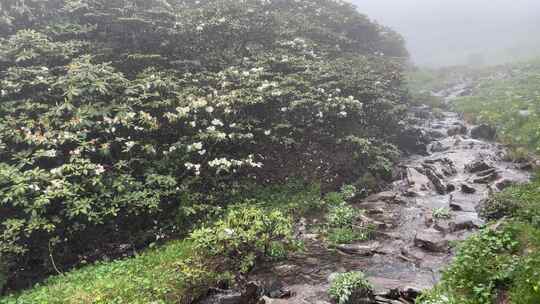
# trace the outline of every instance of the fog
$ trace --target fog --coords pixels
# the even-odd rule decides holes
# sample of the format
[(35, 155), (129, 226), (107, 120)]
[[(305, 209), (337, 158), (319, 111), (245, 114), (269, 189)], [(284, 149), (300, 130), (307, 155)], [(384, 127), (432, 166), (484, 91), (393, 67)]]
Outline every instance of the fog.
[(460, 64), (491, 64), (527, 58), (540, 53), (540, 0), (352, 0), (359, 10), (380, 23), (392, 27), (403, 35), (407, 41), (407, 45), (414, 63), (421, 66), (444, 66)]

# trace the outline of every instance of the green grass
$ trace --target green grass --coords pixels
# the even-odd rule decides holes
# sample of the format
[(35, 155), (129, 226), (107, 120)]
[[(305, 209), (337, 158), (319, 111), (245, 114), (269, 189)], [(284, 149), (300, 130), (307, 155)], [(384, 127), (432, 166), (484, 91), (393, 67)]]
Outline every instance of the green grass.
[(507, 296), (512, 304), (535, 304), (540, 303), (540, 223), (539, 219), (540, 209), (540, 178), (536, 178), (529, 184), (507, 188), (501, 193), (494, 196), (487, 205), (494, 221), (506, 217), (499, 227), (488, 227), (459, 245), (457, 254), (453, 262), (444, 272), (441, 281), (438, 286), (419, 299), (418, 304), (495, 304), (498, 296)]
[(525, 148), (534, 153), (540, 153), (540, 60), (520, 64), (516, 64), (501, 70), (504, 76), (499, 78), (487, 77), (480, 80), (472, 96), (464, 97), (455, 101), (455, 109), (464, 114), (467, 119), (476, 123), (487, 123), (497, 128), (499, 140), (519, 148)]
[(168, 245), (148, 250), (135, 257), (111, 262), (105, 262), (84, 267), (65, 274), (52, 277), (45, 282), (37, 285), (32, 289), (18, 294), (5, 297), (0, 300), (2, 304), (88, 304), (115, 304), (182, 303), (198, 293), (185, 280), (185, 273), (180, 271), (182, 263), (191, 255), (191, 243), (184, 241), (173, 241)]

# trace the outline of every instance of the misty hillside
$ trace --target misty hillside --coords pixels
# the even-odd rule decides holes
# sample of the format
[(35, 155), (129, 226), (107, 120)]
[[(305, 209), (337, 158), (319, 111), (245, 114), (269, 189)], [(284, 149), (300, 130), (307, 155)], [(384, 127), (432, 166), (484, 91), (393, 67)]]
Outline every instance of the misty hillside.
[[(467, 0), (445, 1), (413, 0), (354, 0), (359, 10), (367, 14), (372, 18), (391, 27), (405, 36), (413, 61), (417, 64), (424, 66), (444, 66), (473, 63), (494, 64), (535, 57), (540, 51), (540, 39), (537, 33), (540, 31), (540, 2), (532, 0), (520, 0), (516, 1), (506, 0)], [(480, 56), (482, 62), (476, 62)]]
[(534, 37), (539, 31), (537, 4), (515, 1), (511, 7), (499, 1), (414, 2), (364, 1), (357, 6), (342, 0), (5, 0), (0, 3), (0, 304), (540, 304), (540, 180), (540, 66)]

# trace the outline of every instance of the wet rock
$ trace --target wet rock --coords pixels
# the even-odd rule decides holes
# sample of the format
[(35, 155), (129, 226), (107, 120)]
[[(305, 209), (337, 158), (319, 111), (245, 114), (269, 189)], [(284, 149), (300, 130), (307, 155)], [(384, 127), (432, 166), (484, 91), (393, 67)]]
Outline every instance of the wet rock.
[(254, 282), (249, 282), (245, 287), (243, 291), (229, 290), (225, 290), (217, 289), (211, 290), (210, 295), (207, 297), (198, 303), (202, 304), (254, 304), (258, 303), (260, 287), (258, 283)]
[(459, 211), (470, 212), (474, 212), (475, 210), (474, 208), (470, 203), (462, 202), (451, 201), (449, 206), (452, 211)]
[(474, 173), (483, 171), (487, 170), (492, 169), (492, 166), (486, 163), (485, 161), (481, 160), (476, 160), (465, 166), (465, 170), (471, 173)]
[(432, 168), (427, 167), (425, 171), (427, 177), (431, 182), (435, 188), (436, 192), (440, 194), (445, 194), (447, 190), (447, 187), (442, 180), (442, 178), (438, 173), (437, 175), (436, 171)]
[(366, 199), (367, 202), (393, 202), (399, 194), (393, 191), (384, 191), (369, 196)]
[(461, 185), (461, 192), (468, 194), (472, 194), (476, 193), (477, 190), (473, 187), (465, 183)]
[(414, 245), (419, 248), (421, 248), (427, 251), (434, 252), (447, 252), (449, 244), (447, 240), (442, 236), (440, 232), (431, 229), (429, 230), (425, 230), (418, 233), (417, 234), (414, 240)]
[(243, 303), (242, 300), (242, 295), (240, 292), (228, 291), (223, 291), (223, 292), (216, 294), (210, 296), (198, 303), (203, 304), (239, 304)]
[(372, 284), (373, 288), (373, 293), (380, 303), (404, 303), (399, 301), (393, 302), (400, 299), (413, 300), (421, 294), (423, 290), (429, 289), (430, 286), (417, 286), (411, 285), (411, 280), (406, 279), (402, 280), (393, 279), (381, 277), (368, 277), (368, 281)]
[(465, 125), (461, 124), (458, 123), (458, 124), (448, 129), (447, 132), (448, 136), (453, 136), (463, 134), (467, 134), (467, 128)]
[(432, 165), (431, 168), (435, 168), (436, 170), (441, 172), (446, 176), (452, 176), (456, 174), (457, 170), (453, 162), (453, 161), (448, 158), (438, 158), (434, 159), (426, 159), (423, 164), (427, 164)]
[(504, 180), (499, 181), (495, 184), (496, 188), (501, 191), (515, 184), (516, 183), (512, 181), (507, 179), (502, 179)]
[(430, 145), (430, 152), (442, 152), (447, 151), (451, 148), (447, 146), (446, 146), (442, 143), (438, 141)]
[(282, 265), (277, 265), (273, 267), (273, 272), (281, 276), (287, 276), (295, 273), (300, 270), (300, 266), (291, 264), (280, 264)]
[(419, 154), (423, 155), (427, 155), (427, 146), (430, 141), (430, 139), (424, 130), (420, 128), (411, 128), (403, 131), (396, 139), (398, 147), (407, 152)]
[(429, 131), (428, 132), (428, 136), (434, 139), (441, 139), (446, 137), (446, 135), (440, 131), (436, 130), (431, 130)]
[(496, 129), (486, 124), (482, 124), (480, 125), (472, 128), (471, 131), (471, 137), (475, 139), (481, 139), (492, 140), (495, 138), (496, 134)]
[(482, 184), (487, 184), (498, 179), (499, 176), (497, 172), (493, 172), (488, 175), (478, 178), (473, 180), (473, 183)]
[(477, 176), (481, 177), (490, 175), (495, 172), (496, 172), (496, 168), (492, 168), (487, 170), (486, 170), (476, 173)]
[(379, 242), (371, 242), (373, 243), (363, 244), (342, 244), (337, 246), (336, 249), (344, 253), (353, 255), (366, 256), (371, 256), (375, 254), (381, 246)]
[(433, 227), (433, 228), (442, 233), (445, 234), (449, 233), (451, 230), (452, 229), (449, 221), (447, 220), (437, 220), (437, 221)]
[(532, 170), (534, 166), (533, 165), (532, 163), (528, 162), (524, 163), (521, 163), (516, 165), (516, 168), (520, 170), (528, 171)]
[(425, 214), (424, 218), (424, 222), (427, 227), (431, 227), (433, 225), (434, 221), (434, 220), (432, 212), (429, 212)]
[(451, 184), (447, 184), (446, 188), (446, 192), (449, 193), (450, 193), (456, 190), (456, 189), (455, 185)]
[(470, 230), (474, 229), (479, 228), (480, 224), (475, 217), (467, 215), (457, 215), (453, 220), (449, 222), (449, 227), (451, 232), (455, 232), (463, 230)]
[(430, 119), (432, 116), (432, 112), (430, 108), (426, 106), (422, 107), (412, 107), (408, 110), (415, 116), (422, 119)]

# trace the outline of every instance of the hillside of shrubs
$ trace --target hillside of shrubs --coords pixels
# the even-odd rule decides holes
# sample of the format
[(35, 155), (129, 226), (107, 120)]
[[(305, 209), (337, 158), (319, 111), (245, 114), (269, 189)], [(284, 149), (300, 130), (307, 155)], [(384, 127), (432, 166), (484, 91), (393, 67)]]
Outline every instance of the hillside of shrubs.
[[(6, 294), (30, 287), (55, 273), (49, 283), (17, 301), (17, 296), (0, 300), (9, 303), (171, 303), (190, 300), (183, 291), (197, 289), (181, 282), (219, 282), (230, 271), (212, 262), (214, 256), (242, 257), (227, 264), (233, 271), (246, 271), (262, 256), (279, 256), (295, 245), (291, 237), (291, 218), (326, 193), (348, 183), (362, 190), (366, 181), (389, 181), (393, 164), (400, 152), (396, 142), (406, 127), (403, 122), (407, 100), (402, 67), (408, 55), (402, 38), (390, 29), (373, 22), (346, 2), (329, 0), (208, 0), (194, 1), (172, 0), (60, 0), (38, 1), (7, 0), (0, 2), (0, 286)], [(230, 226), (245, 232), (235, 248), (226, 234)], [(65, 275), (69, 270), (95, 262), (99, 264)], [(160, 250), (142, 251), (149, 247), (157, 247), (176, 239)], [(190, 265), (185, 265), (186, 255), (195, 257)], [(252, 227), (242, 226), (242, 222), (261, 223)], [(179, 242), (197, 227), (188, 240)], [(132, 256), (136, 257), (114, 262), (109, 261)], [(192, 267), (210, 263), (212, 267)]]

